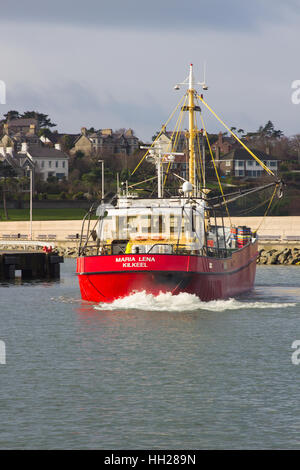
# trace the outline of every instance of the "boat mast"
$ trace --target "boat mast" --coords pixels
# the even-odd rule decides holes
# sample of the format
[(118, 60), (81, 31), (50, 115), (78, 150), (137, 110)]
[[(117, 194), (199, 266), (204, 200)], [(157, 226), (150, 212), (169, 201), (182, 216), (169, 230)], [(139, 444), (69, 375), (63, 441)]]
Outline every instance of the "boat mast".
[[(183, 110), (189, 112), (189, 172), (189, 181), (192, 185), (192, 194), (196, 197), (197, 193), (195, 173), (196, 158), (195, 151), (195, 139), (198, 131), (195, 127), (195, 111), (201, 111), (200, 107), (195, 105), (194, 99), (196, 93), (195, 86), (199, 85), (204, 89), (202, 90), (207, 90), (208, 88), (205, 81), (205, 76), (203, 82), (195, 82), (193, 74), (193, 64), (190, 64), (190, 68), (189, 75), (183, 82), (176, 85), (174, 87), (175, 90), (179, 90), (181, 85), (184, 85), (188, 87), (187, 93), (188, 95), (188, 106), (183, 106)], [(201, 155), (198, 156), (201, 158)]]
[(189, 158), (189, 180), (193, 187), (193, 194), (195, 195), (196, 188), (195, 187), (195, 148), (194, 144), (195, 134), (195, 118), (194, 114), (195, 110), (194, 101), (194, 92), (195, 94), (194, 85), (193, 68), (193, 64), (190, 64), (189, 81), (188, 95), (189, 99)]

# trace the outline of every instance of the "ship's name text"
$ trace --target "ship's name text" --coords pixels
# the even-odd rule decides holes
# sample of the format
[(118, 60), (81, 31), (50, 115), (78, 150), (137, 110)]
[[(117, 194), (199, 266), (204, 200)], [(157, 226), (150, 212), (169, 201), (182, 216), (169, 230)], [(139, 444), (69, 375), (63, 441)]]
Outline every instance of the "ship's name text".
[(116, 258), (116, 262), (123, 263), (123, 267), (128, 268), (143, 268), (143, 267), (147, 268), (148, 266), (147, 262), (155, 262), (155, 257), (143, 256), (133, 257), (135, 256), (126, 256), (122, 257)]

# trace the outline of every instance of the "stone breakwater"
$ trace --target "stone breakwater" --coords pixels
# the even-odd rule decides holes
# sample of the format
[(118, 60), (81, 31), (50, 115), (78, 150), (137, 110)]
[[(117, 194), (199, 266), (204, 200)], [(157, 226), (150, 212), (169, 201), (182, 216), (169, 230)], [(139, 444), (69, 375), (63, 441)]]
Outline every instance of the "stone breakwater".
[(257, 264), (272, 265), (300, 265), (300, 248), (293, 247), (293, 248), (286, 247), (281, 249), (260, 249), (259, 254), (257, 260)]
[[(38, 247), (34, 245), (26, 244), (26, 246), (21, 245), (16, 245), (10, 244), (12, 245), (1, 245), (0, 252), (8, 252), (12, 251), (19, 252), (25, 251), (34, 252), (43, 252), (43, 248), (42, 246)], [(61, 256), (68, 258), (76, 258), (78, 254), (78, 248), (73, 246), (64, 246), (66, 247), (58, 246), (54, 246), (52, 250), (52, 252)], [(88, 253), (91, 254), (95, 254), (93, 253)]]
[[(60, 245), (53, 245), (52, 252), (66, 258), (76, 258), (78, 255), (78, 244), (73, 244), (71, 245), (63, 243), (58, 244)], [(18, 252), (22, 251), (26, 251), (43, 252), (43, 246), (37, 246), (33, 244), (27, 243), (26, 246), (21, 244), (19, 245), (10, 244), (8, 245), (2, 244), (0, 248), (0, 252), (5, 252), (14, 251)], [(85, 249), (87, 255), (96, 255), (98, 250), (94, 247), (89, 247)]]
[[(78, 247), (76, 246), (57, 246), (53, 249), (57, 254), (64, 257), (65, 258), (77, 258), (78, 254)], [(96, 255), (97, 253), (97, 249), (93, 247), (89, 247), (85, 249), (85, 252), (87, 256)]]
[(68, 246), (64, 247), (60, 246), (59, 247), (55, 247), (55, 253), (56, 251), (59, 255), (64, 257), (65, 258), (76, 258), (78, 254), (78, 248), (73, 246), (73, 247)]

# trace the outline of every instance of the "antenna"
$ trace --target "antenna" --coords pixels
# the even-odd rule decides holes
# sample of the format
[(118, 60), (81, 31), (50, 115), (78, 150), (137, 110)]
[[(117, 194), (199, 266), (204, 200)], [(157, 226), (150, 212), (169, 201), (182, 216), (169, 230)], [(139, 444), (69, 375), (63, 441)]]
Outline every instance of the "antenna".
[(207, 90), (208, 88), (208, 86), (206, 84), (206, 61), (204, 61), (204, 72), (203, 87), (202, 85), (203, 90)]
[(196, 82), (194, 81), (193, 72), (193, 64), (190, 64), (190, 71), (189, 75), (183, 82), (179, 83), (178, 83), (174, 86), (174, 90), (179, 90), (180, 88), (180, 86), (188, 86), (189, 89), (194, 87), (194, 85), (198, 85), (202, 87), (203, 90), (208, 90), (208, 87), (205, 80), (206, 72), (206, 62), (204, 62), (204, 80), (201, 82)]

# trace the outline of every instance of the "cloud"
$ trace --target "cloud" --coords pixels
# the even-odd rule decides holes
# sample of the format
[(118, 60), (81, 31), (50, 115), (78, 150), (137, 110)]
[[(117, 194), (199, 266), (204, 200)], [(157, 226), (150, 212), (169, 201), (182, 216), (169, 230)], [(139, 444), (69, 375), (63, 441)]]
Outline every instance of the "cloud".
[(255, 30), (265, 22), (284, 22), (284, 16), (295, 12), (296, 5), (294, 0), (287, 0), (283, 2), (271, 0), (253, 0), (249, 2), (242, 2), (238, 0), (184, 0), (153, 0), (149, 2), (138, 0), (111, 0), (107, 2), (96, 0), (88, 0), (84, 2), (71, 0), (53, 0), (49, 3), (44, 2), (42, 6), (40, 0), (28, 0), (24, 2), (20, 2), (17, 9), (14, 3), (7, 3), (1, 7), (1, 19), (17, 22), (38, 22), (76, 25), (103, 28), (135, 29), (183, 31), (189, 29), (237, 30), (235, 31)]
[[(138, 28), (124, 29), (115, 27), (117, 19), (109, 19), (105, 28), (93, 28), (83, 19), (76, 24), (72, 19), (75, 14), (73, 10), (66, 15), (64, 2), (59, 10), (53, 0), (53, 14), (44, 10), (45, 22), (34, 21), (30, 14), (33, 3), (28, 0), (27, 21), (21, 21), (20, 9), (15, 12), (15, 22), (2, 23), (0, 48), (1, 64), (0, 79), (5, 81), (7, 90), (7, 105), (0, 105), (0, 114), (12, 108), (22, 111), (35, 109), (49, 115), (61, 131), (78, 132), (82, 126), (91, 127), (132, 127), (140, 138), (149, 139), (166, 120), (179, 99), (172, 87), (187, 76), (189, 62), (195, 63), (195, 76), (201, 80), (204, 59), (207, 64), (207, 79), (209, 87), (207, 100), (227, 124), (253, 131), (270, 119), (274, 125), (289, 134), (298, 132), (300, 106), (291, 105), (291, 82), (300, 78), (300, 73), (297, 60), (299, 39), (297, 15), (287, 25), (284, 20), (279, 24), (273, 18), (292, 6), (291, 0), (280, 11), (280, 5), (276, 1), (266, 23), (261, 8), (248, 19), (248, 29), (217, 27), (220, 16), (224, 12), (223, 22), (227, 24), (228, 16), (234, 17), (233, 23), (237, 22), (237, 15), (246, 15), (249, 9), (233, 9), (234, 2), (225, 2), (232, 7), (226, 13), (222, 2), (208, 2), (210, 6), (210, 27), (203, 28), (199, 26), (190, 32), (186, 28), (185, 16), (181, 19), (184, 27), (173, 30), (165, 29), (159, 35), (156, 26), (142, 31)], [(220, 130), (220, 125), (211, 117), (205, 117), (208, 131), (214, 132)], [(94, 5), (96, 10), (91, 9), (91, 1), (84, 3), (89, 14), (98, 12), (98, 2)], [(156, 15), (165, 17), (154, 2), (152, 8)], [(104, 18), (108, 18), (109, 7), (102, 5)], [(137, 24), (138, 12), (133, 12), (133, 23)], [(56, 23), (58, 13), (66, 23)], [(256, 28), (259, 23), (264, 26), (253, 31), (251, 24)], [(269, 5), (268, 0), (259, 4)], [(220, 8), (217, 15), (216, 7), (218, 3)], [(74, 8), (78, 14), (78, 3)]]
[(33, 110), (47, 114), (51, 117), (52, 122), (57, 123), (59, 131), (74, 133), (79, 132), (81, 127), (90, 127), (101, 128), (110, 127), (114, 128), (123, 127), (137, 128), (137, 122), (143, 135), (153, 133), (153, 125), (158, 114), (163, 114), (161, 107), (156, 101), (154, 96), (148, 95), (145, 103), (134, 102), (125, 96), (121, 99), (110, 93), (100, 95), (93, 91), (87, 82), (71, 80), (64, 80), (60, 82), (54, 82), (37, 86), (27, 83), (17, 82), (10, 91), (7, 104), (0, 108), (3, 114), (12, 109), (22, 112)]

